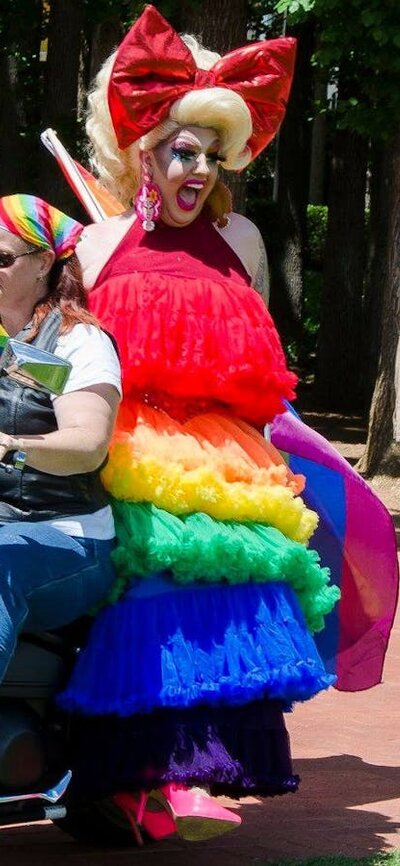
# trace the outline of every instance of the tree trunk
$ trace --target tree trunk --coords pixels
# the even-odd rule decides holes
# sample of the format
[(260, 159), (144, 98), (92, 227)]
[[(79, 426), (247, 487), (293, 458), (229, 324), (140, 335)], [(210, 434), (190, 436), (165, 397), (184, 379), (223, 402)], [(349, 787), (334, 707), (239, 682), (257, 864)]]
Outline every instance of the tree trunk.
[[(45, 76), (45, 83), (42, 116), (43, 128), (50, 127), (54, 128), (67, 148), (74, 152), (76, 147), (77, 129), (78, 90), (83, 16), (83, 0), (52, 0), (48, 36), (49, 40)], [(60, 171), (51, 157), (42, 149), (40, 164), (40, 181), (41, 195), (67, 211), (76, 210), (76, 201), (68, 189)]]
[(329, 199), (329, 209), (324, 274), (324, 285), (321, 309), (321, 325), (318, 341), (315, 391), (318, 405), (338, 409), (358, 409), (362, 404), (362, 351), (361, 347), (363, 287), (365, 263), (365, 202), (368, 143), (358, 135), (348, 130), (337, 130), (334, 138)]
[(41, 7), (36, 0), (25, 0), (17, 14), (11, 4), (3, 3), (0, 13), (1, 47), (0, 66), (0, 161), (1, 168), (0, 195), (12, 193), (18, 190), (32, 189), (37, 178), (37, 146), (35, 141), (37, 124), (37, 108), (40, 98), (40, 67), (38, 53), (41, 29)]
[(279, 134), (276, 172), (277, 230), (278, 243), (271, 251), (271, 312), (277, 323), (278, 329), (286, 341), (295, 339), (301, 348), (303, 292), (303, 255), (306, 233), (306, 212), (308, 197), (310, 154), (310, 125), (306, 122), (310, 110), (311, 76), (311, 58), (314, 48), (314, 31), (312, 26), (304, 25), (295, 31), (298, 41), (296, 65), (292, 89), (285, 119)]
[(326, 150), (327, 127), (326, 113), (320, 109), (326, 108), (327, 100), (327, 87), (326, 72), (323, 70), (317, 70), (315, 77), (314, 88), (314, 98), (316, 102), (318, 112), (314, 118), (312, 126), (310, 166), (309, 199), (310, 204), (320, 205), (325, 203), (326, 199), (327, 149)]
[(381, 333), (381, 344), (377, 376), (370, 413), (367, 444), (364, 454), (357, 467), (364, 474), (371, 477), (383, 463), (387, 471), (399, 474), (398, 450), (394, 444), (394, 415), (396, 403), (396, 352), (399, 344), (400, 320), (400, 132), (387, 147), (389, 168), (388, 187), (388, 229), (382, 270), (385, 277), (383, 296), (383, 309)]
[(197, 37), (207, 49), (223, 54), (238, 47), (243, 46), (247, 41), (247, 32), (248, 4), (247, 0), (195, 0), (185, 1), (181, 3), (180, 20), (180, 29)]
[[(217, 52), (222, 55), (233, 49), (244, 45), (247, 41), (247, 22), (248, 4), (247, 0), (202, 0), (198, 2), (183, 2), (180, 8), (179, 30), (195, 35), (207, 49)], [(244, 173), (221, 172), (221, 178), (231, 190), (234, 208), (235, 212), (244, 213), (246, 201), (246, 178)]]
[(90, 56), (89, 78), (92, 82), (103, 63), (122, 40), (123, 34), (123, 30), (120, 19), (116, 16), (99, 22), (95, 26), (91, 41)]
[(366, 278), (363, 317), (363, 372), (365, 384), (365, 407), (367, 411), (370, 406), (377, 375), (379, 358), (383, 309), (384, 288), (387, 277), (387, 242), (389, 227), (389, 219), (388, 202), (390, 194), (391, 172), (390, 148), (380, 142), (372, 144), (370, 195), (370, 213), (369, 217), (367, 274)]
[(19, 134), (17, 104), (15, 92), (15, 77), (12, 73), (11, 58), (4, 52), (0, 52), (0, 127), (3, 133), (0, 137), (0, 162), (1, 166), (0, 185), (0, 196), (10, 194), (23, 187), (23, 170), (24, 164), (23, 151)]

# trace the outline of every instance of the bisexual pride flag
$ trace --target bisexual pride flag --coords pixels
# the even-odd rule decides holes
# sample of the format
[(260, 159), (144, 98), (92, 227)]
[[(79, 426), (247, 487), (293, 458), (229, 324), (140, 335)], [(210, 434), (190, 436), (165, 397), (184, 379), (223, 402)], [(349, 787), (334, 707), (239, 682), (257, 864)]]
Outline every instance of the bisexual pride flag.
[(395, 530), (390, 515), (383, 504), (366, 483), (328, 441), (305, 424), (292, 408), (288, 407), (287, 411), (274, 419), (271, 436), (274, 446), (288, 454), (290, 468), (296, 473), (304, 474), (307, 480), (303, 498), (309, 507), (317, 511), (320, 517), (319, 527), (313, 536), (312, 546), (320, 553), (322, 564), (330, 566), (332, 582), (341, 588), (341, 600), (332, 613), (327, 616), (324, 632), (314, 636), (328, 671), (337, 675), (337, 688), (346, 691), (367, 689), (381, 682), (385, 655), (396, 608), (398, 589), (398, 565)]

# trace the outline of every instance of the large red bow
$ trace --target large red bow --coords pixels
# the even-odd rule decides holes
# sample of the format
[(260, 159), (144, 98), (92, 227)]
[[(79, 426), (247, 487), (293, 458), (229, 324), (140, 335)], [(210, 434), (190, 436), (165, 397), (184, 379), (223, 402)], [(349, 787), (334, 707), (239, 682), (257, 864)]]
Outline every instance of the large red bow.
[(248, 143), (254, 158), (274, 137), (284, 116), (292, 79), (296, 52), (296, 39), (282, 38), (250, 44), (229, 53), (223, 57), (207, 72), (198, 68), (189, 49), (170, 25), (151, 4), (144, 11), (128, 33), (119, 47), (111, 75), (108, 96), (110, 111), (119, 146), (122, 150), (156, 126), (168, 116), (172, 104), (186, 93), (195, 89), (217, 86), (233, 90), (244, 99), (252, 115), (253, 133)]

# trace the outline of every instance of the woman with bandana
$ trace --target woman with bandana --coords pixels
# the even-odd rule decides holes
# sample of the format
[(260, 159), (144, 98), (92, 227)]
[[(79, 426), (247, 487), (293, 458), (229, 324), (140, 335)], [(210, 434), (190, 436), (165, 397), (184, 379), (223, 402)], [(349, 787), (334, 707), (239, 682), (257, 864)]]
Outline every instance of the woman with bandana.
[(15, 194), (0, 199), (0, 314), (2, 327), (9, 337), (54, 354), (70, 365), (70, 374), (62, 394), (50, 393), (19, 375), (12, 375), (13, 355), (6, 342), (0, 362), (0, 681), (4, 675), (22, 629), (37, 631), (60, 627), (83, 615), (105, 595), (115, 577), (110, 557), (114, 536), (112, 513), (100, 479), (100, 469), (104, 465), (121, 393), (119, 361), (111, 341), (88, 310), (79, 264), (75, 251), (83, 227), (48, 203), (34, 196)]

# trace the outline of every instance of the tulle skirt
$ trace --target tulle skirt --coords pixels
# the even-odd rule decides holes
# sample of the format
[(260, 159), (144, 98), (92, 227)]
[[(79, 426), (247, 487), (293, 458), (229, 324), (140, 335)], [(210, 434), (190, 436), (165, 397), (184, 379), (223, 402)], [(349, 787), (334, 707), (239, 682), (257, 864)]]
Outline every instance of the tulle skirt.
[(75, 720), (74, 781), (80, 796), (90, 795), (90, 784), (96, 797), (124, 788), (153, 787), (168, 781), (210, 785), (214, 791), (280, 793), (296, 789), (298, 782), (292, 771), (283, 713), (297, 700), (307, 700), (336, 681), (325, 670), (310, 631), (323, 628), (323, 618), (337, 601), (336, 590), (328, 586), (328, 572), (320, 566), (318, 555), (304, 545), (318, 520), (298, 496), (304, 480), (290, 472), (278, 452), (243, 422), (208, 413), (179, 425), (165, 414), (136, 404), (132, 422), (131, 404), (121, 415), (103, 480), (117, 500), (114, 504), (118, 542), (115, 560), (121, 581), (115, 595), (129, 582), (124, 596), (98, 613), (87, 646), (80, 653), (70, 681), (58, 700), (61, 707), (81, 717)]
[(105, 330), (113, 334), (118, 344), (123, 374), (123, 393), (127, 397), (167, 391), (169, 396), (189, 400), (213, 400), (230, 408), (234, 415), (261, 425), (272, 420), (284, 407), (283, 401), (293, 399), (296, 376), (288, 370), (278, 334), (271, 317), (262, 300), (251, 287), (215, 274), (215, 278), (178, 277), (174, 274), (137, 272), (115, 275), (90, 293), (91, 308)]
[(178, 586), (167, 573), (138, 582), (117, 605), (106, 607), (96, 618), (87, 648), (80, 653), (68, 687), (59, 697), (60, 707), (86, 714), (116, 714), (126, 716), (172, 707), (240, 705), (265, 697), (281, 700), (287, 707), (294, 701), (308, 699), (334, 682), (334, 677), (326, 673), (293, 590), (284, 583), (207, 586)]
[(280, 702), (265, 700), (248, 704), (243, 707), (200, 707), (190, 710), (161, 710), (151, 714), (122, 718), (116, 715), (97, 717), (72, 717), (72, 786), (74, 797), (84, 800), (93, 798), (100, 799), (120, 790), (152, 789), (169, 782), (210, 787), (214, 794), (242, 795), (252, 793), (268, 796), (297, 791), (299, 777), (293, 773), (289, 742)]
[(164, 412), (152, 409), (142, 404), (131, 401), (121, 409), (110, 450), (109, 460), (102, 474), (103, 483), (110, 494), (117, 500), (125, 502), (149, 502), (173, 515), (185, 515), (200, 511), (217, 520), (255, 521), (276, 527), (288, 537), (299, 542), (307, 542), (317, 525), (317, 515), (306, 507), (298, 494), (304, 486), (304, 477), (292, 475), (278, 451), (250, 426), (221, 414), (207, 413), (180, 425)]

